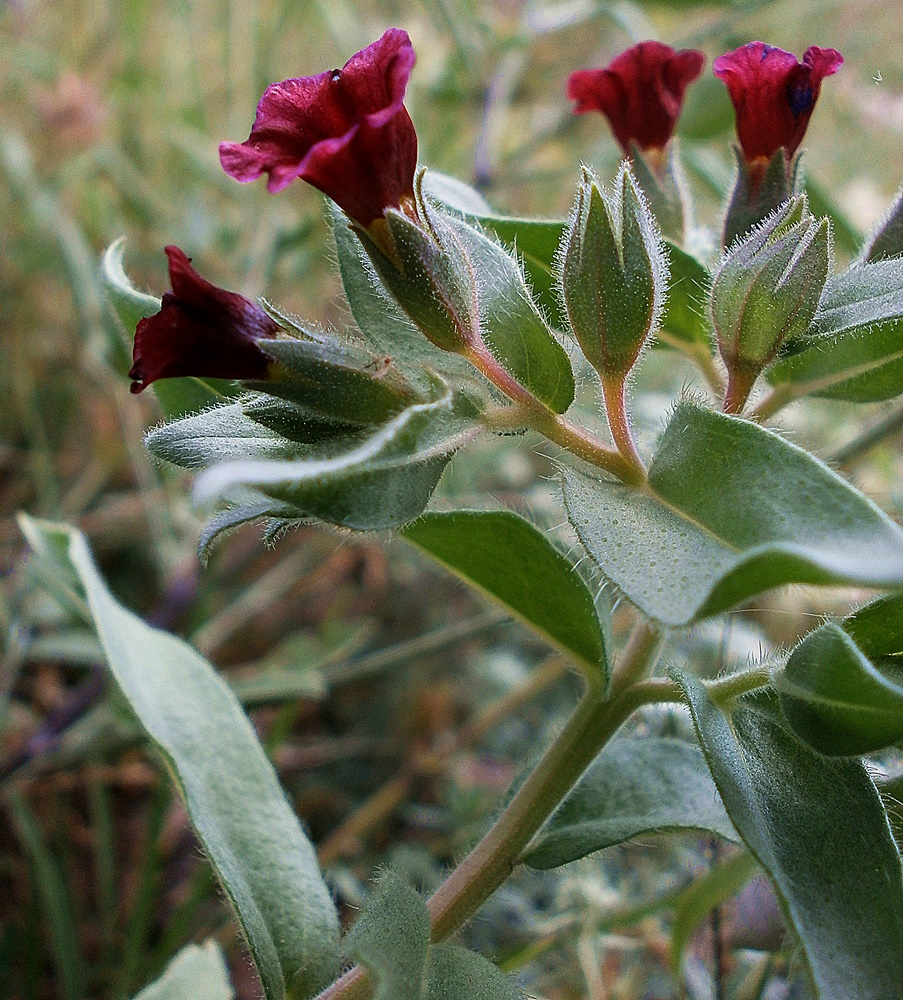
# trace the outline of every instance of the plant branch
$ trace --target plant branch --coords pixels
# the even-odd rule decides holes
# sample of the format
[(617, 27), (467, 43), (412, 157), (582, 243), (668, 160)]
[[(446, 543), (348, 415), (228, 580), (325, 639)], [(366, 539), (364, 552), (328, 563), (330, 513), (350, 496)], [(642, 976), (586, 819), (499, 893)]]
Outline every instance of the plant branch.
[[(613, 695), (608, 697), (602, 683), (590, 683), (574, 713), (513, 797), (496, 823), (451, 874), (428, 902), (431, 921), (431, 941), (435, 944), (446, 939), (462, 926), (511, 873), (525, 847), (602, 749), (634, 711), (635, 703), (629, 688), (620, 696), (614, 689), (615, 676), (625, 683), (646, 671), (660, 648), (662, 639), (644, 620), (637, 625), (613, 676)], [(360, 1000), (371, 995), (370, 977), (364, 969), (357, 966), (320, 994), (320, 1000)]]
[(468, 346), (463, 355), (489, 380), (518, 405), (516, 419), (522, 419), (522, 426), (529, 426), (550, 440), (585, 461), (613, 475), (625, 484), (638, 486), (645, 482), (646, 476), (642, 466), (628, 460), (618, 451), (605, 444), (590, 432), (550, 409), (508, 373), (482, 344)]
[(645, 467), (637, 449), (631, 429), (625, 403), (626, 377), (616, 378), (608, 378), (602, 375), (601, 379), (608, 421), (615, 444), (628, 463), (645, 473)]

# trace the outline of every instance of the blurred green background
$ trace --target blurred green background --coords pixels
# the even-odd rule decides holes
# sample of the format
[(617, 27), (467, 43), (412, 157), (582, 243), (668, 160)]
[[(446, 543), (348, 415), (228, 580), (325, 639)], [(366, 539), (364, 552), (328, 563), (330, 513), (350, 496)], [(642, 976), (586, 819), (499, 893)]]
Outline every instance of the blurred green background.
[[(391, 862), (427, 890), (467, 845), (524, 761), (574, 699), (574, 682), (536, 643), (402, 546), (305, 527), (266, 550), (257, 528), (242, 529), (219, 547), (205, 569), (194, 557), (201, 517), (189, 504), (187, 476), (151, 462), (141, 436), (160, 417), (152, 394), (128, 395), (128, 354), (102, 300), (97, 278), (98, 255), (117, 237), (127, 235), (126, 266), (137, 284), (159, 294), (168, 286), (162, 246), (175, 242), (216, 284), (269, 299), (311, 321), (340, 326), (350, 321), (338, 293), (321, 196), (301, 183), (270, 197), (262, 184), (238, 185), (218, 167), (217, 144), (245, 138), (266, 84), (339, 65), (392, 24), (410, 32), (418, 57), (407, 102), (419, 133), (422, 162), (476, 185), (498, 210), (560, 216), (569, 208), (581, 160), (610, 177), (619, 154), (601, 116), (572, 116), (563, 89), (571, 69), (602, 64), (645, 37), (706, 50), (710, 64), (689, 97), (679, 130), (701, 221), (716, 226), (730, 173), (733, 118), (724, 88), (709, 72), (712, 57), (756, 37), (801, 54), (809, 43), (840, 48), (847, 64), (826, 83), (807, 138), (806, 167), (815, 197), (835, 216), (840, 260), (881, 216), (903, 176), (903, 28), (896, 0), (613, 3), (434, 0), (405, 3), (341, 0), (116, 0), (22, 0), (0, 6), (0, 649), (4, 657), (0, 681), (0, 997), (127, 997), (152, 978), (183, 943), (214, 932), (227, 946), (239, 996), (255, 996), (257, 986), (166, 777), (141, 749), (135, 727), (104, 685), (96, 652), (25, 563), (14, 511), (74, 522), (86, 532), (115, 591), (127, 605), (189, 638), (233, 679), (249, 707), (296, 806), (325, 851), (331, 883), (350, 920), (375, 867)], [(634, 923), (625, 946), (598, 914), (677, 885), (699, 858), (697, 846), (660, 847), (631, 846), (549, 877), (524, 876), (502, 891), (470, 933), (472, 943), (519, 970), (528, 989), (548, 998), (672, 996), (659, 921)], [(544, 456), (502, 440), (454, 464), (446, 490), (483, 495), (555, 519)], [(790, 615), (763, 623), (770, 642), (790, 641), (808, 625)], [(594, 993), (590, 940), (612, 991)], [(888, 456), (872, 487), (892, 491), (894, 465)], [(683, 372), (657, 374), (664, 390), (680, 390)], [(746, 967), (735, 970), (731, 996), (743, 995)]]

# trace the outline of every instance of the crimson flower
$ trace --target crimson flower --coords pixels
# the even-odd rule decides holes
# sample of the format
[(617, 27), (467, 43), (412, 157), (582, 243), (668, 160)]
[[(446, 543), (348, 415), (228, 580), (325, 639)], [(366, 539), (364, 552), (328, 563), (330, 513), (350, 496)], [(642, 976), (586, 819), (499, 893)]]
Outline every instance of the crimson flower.
[(606, 116), (618, 142), (627, 156), (632, 155), (631, 145), (635, 144), (642, 150), (663, 149), (670, 140), (681, 109), (687, 86), (701, 74), (705, 61), (704, 53), (693, 50), (676, 51), (668, 45), (655, 41), (646, 41), (637, 44), (618, 55), (606, 68), (575, 71), (569, 76), (567, 86), (568, 97), (576, 101), (575, 114), (598, 110)]
[(172, 291), (164, 294), (160, 312), (138, 323), (134, 342), (131, 391), (138, 394), (157, 379), (187, 376), (203, 376), (232, 379), (261, 379), (266, 377), (270, 360), (258, 345), (258, 340), (274, 338), (281, 327), (260, 308), (242, 295), (219, 288), (204, 279), (191, 267), (190, 260), (178, 247), (168, 245), (165, 249), (168, 259)]
[(769, 161), (782, 146), (790, 159), (802, 142), (824, 78), (835, 73), (843, 63), (843, 57), (835, 50), (812, 46), (807, 49), (800, 64), (793, 54), (759, 41), (754, 41), (717, 58), (713, 65), (713, 73), (725, 82), (735, 109), (737, 136), (746, 162)]
[(260, 101), (250, 136), (244, 143), (223, 142), (219, 148), (222, 167), (234, 178), (245, 183), (268, 173), (268, 191), (277, 192), (299, 176), (333, 199), (352, 218), (366, 227), (412, 194), (417, 158), (417, 137), (409, 115), (403, 104), (406, 86), (416, 58), (407, 32), (391, 27), (380, 39), (350, 58), (341, 70), (328, 71), (312, 77), (290, 79), (268, 86)]

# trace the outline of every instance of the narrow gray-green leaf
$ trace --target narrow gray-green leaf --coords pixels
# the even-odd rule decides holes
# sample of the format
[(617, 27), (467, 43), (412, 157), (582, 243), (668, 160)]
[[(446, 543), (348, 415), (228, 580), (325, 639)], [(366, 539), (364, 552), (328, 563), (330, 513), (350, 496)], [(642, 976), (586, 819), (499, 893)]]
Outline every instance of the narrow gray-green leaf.
[(371, 530), (399, 526), (411, 521), (423, 511), (452, 453), (480, 433), (473, 416), (459, 413), (459, 402), (447, 390), (440, 399), (408, 408), (369, 437), (356, 441), (356, 446), (335, 454), (322, 454), (294, 461), (231, 461), (208, 468), (196, 480), (195, 495), (201, 501), (220, 496), (229, 500), (236, 491), (240, 495), (250, 487), (294, 508), (294, 517), (315, 516), (334, 524), (358, 530)]
[(511, 511), (457, 511), (448, 513), (429, 513), (403, 530), (402, 535), (462, 578), (501, 604), (593, 673), (608, 673), (604, 636), (590, 591), (569, 560), (552, 545), (542, 532)]
[(808, 336), (796, 344), (794, 352), (779, 361), (769, 372), (768, 379), (776, 385), (790, 383), (799, 393), (860, 402), (877, 401), (892, 398), (903, 392), (903, 258), (856, 266), (830, 279), (826, 285)]
[(183, 468), (199, 469), (232, 459), (285, 459), (303, 453), (304, 446), (291, 441), (278, 432), (267, 427), (246, 415), (240, 402), (211, 408), (171, 421), (151, 430), (145, 438), (145, 445), (155, 456)]
[(903, 686), (883, 674), (839, 624), (827, 623), (806, 636), (793, 650), (783, 671), (776, 676), (775, 683), (784, 713), (797, 735), (818, 751), (827, 755), (859, 755), (879, 750), (903, 739)]
[(869, 500), (809, 453), (750, 421), (720, 414), (684, 401), (676, 408), (649, 469), (649, 491), (641, 493), (618, 484), (595, 480), (569, 470), (564, 474), (564, 495), (569, 517), (584, 545), (603, 573), (648, 615), (674, 626), (723, 612), (761, 592), (787, 583), (854, 584), (891, 588), (903, 587), (903, 530)]
[(174, 957), (160, 977), (137, 994), (133, 1000), (232, 1000), (234, 993), (229, 979), (228, 970), (221, 949), (216, 941), (209, 939), (202, 945), (189, 944)]
[(346, 937), (345, 952), (369, 968), (377, 983), (375, 1000), (420, 1000), (423, 991), (430, 934), (430, 920), (425, 904), (416, 891), (388, 871), (383, 876), (379, 887)]
[(623, 737), (607, 746), (540, 832), (524, 859), (528, 866), (540, 869), (551, 869), (644, 834), (683, 830), (708, 831), (730, 840), (739, 839), (721, 803), (704, 758), (696, 746), (677, 739)]
[(445, 943), (429, 948), (429, 979), (424, 1000), (523, 1000), (523, 994), (513, 977), (503, 972), (489, 961), (473, 951), (452, 943)]
[(164, 757), (182, 793), (195, 830), (236, 911), (269, 999), (311, 995), (334, 977), (338, 962), (336, 911), (318, 868), (315, 853), (290, 807), (250, 723), (228, 686), (196, 651), (178, 638), (153, 628), (116, 602), (100, 577), (83, 536), (73, 529), (22, 519), (28, 535), (50, 534), (67, 539), (70, 559), (80, 578), (113, 676), (151, 740)]
[(756, 709), (742, 704), (727, 718), (696, 679), (680, 677), (703, 750), (729, 815), (738, 832), (772, 880), (783, 909), (800, 942), (803, 958), (818, 1000), (884, 1000), (899, 993), (903, 977), (903, 869), (878, 792), (861, 762), (851, 758), (825, 758), (801, 743), (784, 727), (773, 699)]

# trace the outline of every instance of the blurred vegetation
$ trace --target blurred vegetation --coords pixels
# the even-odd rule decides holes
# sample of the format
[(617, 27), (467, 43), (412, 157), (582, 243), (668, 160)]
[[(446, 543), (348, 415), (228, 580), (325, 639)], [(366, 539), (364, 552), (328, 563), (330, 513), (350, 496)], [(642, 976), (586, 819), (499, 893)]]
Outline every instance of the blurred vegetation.
[[(320, 195), (299, 183), (277, 197), (230, 180), (218, 166), (217, 142), (245, 138), (265, 84), (340, 64), (393, 23), (409, 30), (419, 57), (407, 99), (427, 165), (476, 184), (498, 209), (543, 216), (567, 212), (581, 159), (612, 175), (619, 153), (601, 117), (572, 117), (563, 86), (572, 68), (600, 64), (646, 36), (715, 55), (757, 36), (799, 53), (810, 43), (839, 47), (847, 64), (825, 87), (807, 139), (807, 173), (837, 222), (839, 259), (849, 258), (857, 237), (878, 219), (900, 181), (903, 87), (898, 5), (891, 0), (736, 0), (732, 3), (472, 0), (275, 1), (10, 0), (0, 8), (0, 770), (0, 997), (125, 997), (156, 975), (184, 942), (214, 933), (227, 945), (239, 996), (255, 996), (258, 988), (167, 778), (141, 748), (135, 727), (104, 681), (97, 650), (74, 630), (49, 581), (31, 578), (13, 516), (16, 510), (75, 522), (87, 533), (113, 588), (128, 606), (193, 640), (233, 681), (248, 705), (295, 805), (321, 847), (331, 884), (351, 920), (373, 870), (388, 863), (428, 890), (483, 825), (511, 780), (574, 701), (573, 679), (533, 640), (402, 546), (302, 527), (267, 550), (254, 527), (236, 532), (203, 568), (194, 557), (201, 516), (190, 507), (185, 475), (156, 466), (143, 450), (142, 432), (159, 418), (152, 395), (128, 395), (128, 349), (105, 310), (95, 277), (99, 255), (117, 236), (128, 235), (126, 265), (137, 282), (158, 293), (167, 287), (163, 245), (177, 243), (216, 284), (270, 299), (319, 324), (345, 324)], [(472, 943), (519, 972), (528, 991), (551, 998), (672, 996), (661, 910), (708, 859), (695, 842), (626, 846), (557, 874), (517, 876), (467, 932)], [(545, 456), (500, 440), (453, 467), (444, 489), (460, 498), (485, 493), (545, 520), (557, 518)], [(729, 173), (732, 115), (723, 87), (707, 73), (690, 97), (680, 130), (702, 222), (716, 223)], [(757, 984), (782, 983), (782, 958), (739, 959), (727, 973), (732, 997), (761, 997)], [(899, 459), (885, 447), (868, 474), (871, 493), (899, 510)], [(761, 613), (755, 623), (772, 642), (791, 641), (808, 627), (802, 598), (799, 616)], [(861, 412), (822, 403), (813, 409), (822, 441), (837, 444), (836, 419)], [(689, 979), (693, 997), (712, 995), (711, 956), (700, 946)], [(645, 385), (663, 393), (680, 389), (683, 369), (651, 363)], [(730, 638), (701, 631), (673, 654), (705, 658)], [(646, 723), (665, 732), (686, 723), (667, 714)], [(742, 646), (746, 626), (738, 619), (732, 641)]]

